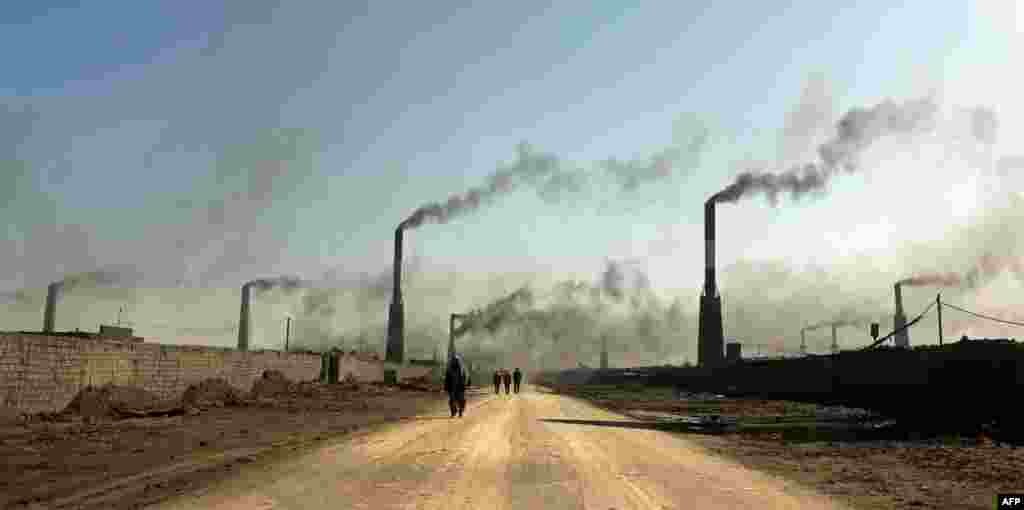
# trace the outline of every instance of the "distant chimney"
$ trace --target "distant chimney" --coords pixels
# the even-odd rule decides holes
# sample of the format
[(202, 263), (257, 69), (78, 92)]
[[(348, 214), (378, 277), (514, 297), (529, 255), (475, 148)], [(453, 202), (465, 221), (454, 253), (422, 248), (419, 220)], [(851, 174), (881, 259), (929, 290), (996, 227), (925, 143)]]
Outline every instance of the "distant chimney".
[(55, 324), (55, 315), (57, 302), (60, 298), (61, 282), (55, 282), (48, 285), (47, 289), (47, 293), (44, 311), (44, 322), (42, 331), (45, 333), (50, 333), (54, 332)]
[(238, 327), (238, 342), (237, 349), (241, 351), (248, 351), (250, 340), (249, 330), (251, 317), (250, 309), (251, 289), (251, 282), (244, 284), (241, 288), (241, 302), (240, 315)]
[(832, 323), (831, 328), (832, 342), (831, 349), (833, 353), (837, 353), (839, 350), (837, 336), (837, 325)]
[(698, 333), (698, 365), (708, 367), (714, 367), (722, 364), (724, 352), (724, 335), (723, 331), (721, 298), (716, 287), (715, 270), (715, 196), (705, 202), (705, 241), (706, 251), (704, 288), (700, 298)]
[(602, 346), (600, 356), (600, 369), (609, 369), (609, 358), (607, 346), (607, 337), (602, 335)]
[(394, 240), (393, 283), (393, 297), (389, 309), (385, 358), (387, 362), (402, 363), (404, 356), (404, 308), (402, 300), (401, 278), (403, 233), (404, 225), (400, 225), (395, 229)]
[(807, 349), (806, 344), (806, 329), (801, 329), (800, 331), (801, 339), (800, 352), (806, 354)]
[(894, 286), (894, 298), (895, 304), (893, 329), (898, 331), (894, 336), (894, 342), (897, 347), (909, 348), (909, 340), (909, 333), (907, 329), (899, 330), (906, 327), (907, 321), (904, 311), (901, 288), (901, 283), (897, 282)]

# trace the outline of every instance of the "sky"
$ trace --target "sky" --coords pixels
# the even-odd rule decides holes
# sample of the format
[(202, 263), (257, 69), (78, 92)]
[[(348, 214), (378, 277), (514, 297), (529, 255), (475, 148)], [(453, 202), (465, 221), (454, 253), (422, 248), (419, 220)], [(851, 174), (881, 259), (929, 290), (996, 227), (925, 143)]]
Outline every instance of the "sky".
[[(1009, 155), (1024, 112), (1014, 52), (1022, 47), (1022, 11), (1012, 2), (803, 2), (636, 2), (627, 7), (589, 2), (278, 2), (259, 0), (145, 2), (40, 1), (0, 7), (0, 205), (7, 232), (0, 244), (0, 290), (38, 289), (68, 273), (121, 264), (142, 270), (141, 287), (235, 288), (252, 277), (280, 274), (317, 278), (327, 271), (357, 274), (387, 271), (394, 227), (418, 207), (481, 184), (498, 165), (511, 162), (521, 141), (587, 168), (604, 159), (643, 159), (671, 144), (680, 119), (707, 130), (711, 141), (691, 166), (632, 190), (550, 204), (527, 192), (504, 195), (475, 212), (441, 225), (426, 225), (406, 235), (406, 253), (464, 275), (545, 273), (555, 278), (595, 276), (608, 259), (641, 259), (655, 286), (668, 294), (696, 297), (702, 284), (702, 201), (731, 181), (743, 161), (779, 161), (824, 140), (841, 114), (853, 108), (932, 94), (947, 108), (986, 106), (999, 114), (1001, 139), (989, 152)], [(997, 189), (1020, 184), (991, 184), (972, 161), (931, 144), (915, 152), (886, 146), (866, 155), (864, 172), (834, 181), (826, 197), (771, 205), (760, 198), (720, 207), (718, 262), (723, 268), (742, 261), (776, 261), (842, 270), (841, 260), (869, 256), (882, 272), (910, 271), (907, 244), (936, 241), (980, 214)], [(804, 96), (822, 113), (805, 139), (787, 141), (783, 131)]]

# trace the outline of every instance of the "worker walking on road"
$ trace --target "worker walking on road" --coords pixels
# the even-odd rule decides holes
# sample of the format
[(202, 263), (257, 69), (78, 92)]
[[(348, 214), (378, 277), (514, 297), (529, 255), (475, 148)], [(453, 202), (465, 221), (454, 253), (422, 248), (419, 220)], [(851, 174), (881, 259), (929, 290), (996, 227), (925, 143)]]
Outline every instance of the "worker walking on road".
[(468, 372), (465, 367), (464, 363), (459, 355), (454, 355), (448, 365), (448, 368), (445, 375), (444, 388), (449, 396), (449, 402), (452, 418), (463, 415), (466, 405), (466, 397), (465, 393), (469, 380)]
[(511, 373), (507, 370), (503, 370), (503, 374), (502, 374), (505, 391), (506, 394), (510, 394), (512, 378)]
[(514, 393), (518, 394), (520, 390), (520, 387), (522, 379), (522, 372), (517, 367), (513, 373)]
[(502, 381), (501, 370), (495, 370), (493, 377), (493, 382), (495, 394), (500, 394), (500, 386)]

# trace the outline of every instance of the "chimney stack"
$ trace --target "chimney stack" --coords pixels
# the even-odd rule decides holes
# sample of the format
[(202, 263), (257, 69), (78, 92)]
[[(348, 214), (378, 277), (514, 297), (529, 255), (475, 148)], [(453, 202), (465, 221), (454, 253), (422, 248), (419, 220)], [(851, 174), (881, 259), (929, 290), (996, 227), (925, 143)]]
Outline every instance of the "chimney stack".
[(801, 353), (806, 354), (807, 349), (806, 344), (806, 328), (804, 328), (800, 330), (801, 339), (801, 343), (800, 348)]
[(50, 333), (54, 332), (55, 324), (56, 305), (59, 298), (62, 282), (55, 282), (48, 285), (44, 313), (44, 322), (42, 331), (45, 333)]
[(714, 367), (722, 365), (724, 344), (721, 301), (716, 285), (715, 274), (715, 195), (705, 203), (705, 235), (706, 255), (704, 288), (700, 299), (699, 320), (698, 365), (706, 367)]
[(838, 353), (839, 351), (837, 336), (837, 325), (832, 323), (831, 327), (832, 341), (831, 349), (833, 353)]
[(250, 338), (249, 331), (251, 315), (250, 310), (251, 288), (252, 282), (248, 282), (241, 287), (241, 300), (240, 315), (238, 329), (238, 340), (237, 349), (241, 351), (247, 351), (249, 347), (249, 342)]
[(393, 297), (389, 309), (385, 358), (387, 362), (402, 363), (404, 356), (404, 310), (402, 300), (401, 278), (403, 233), (404, 225), (400, 224), (395, 230), (394, 245), (393, 278)]
[[(894, 286), (895, 309), (894, 314), (894, 322), (893, 324), (894, 330), (899, 330), (907, 325), (907, 320), (904, 312), (901, 288), (901, 282), (897, 282)], [(894, 335), (894, 344), (898, 347), (909, 348), (909, 333), (907, 329), (903, 329)]]
[(609, 361), (607, 345), (607, 336), (602, 336), (602, 346), (600, 358), (600, 369), (609, 369)]

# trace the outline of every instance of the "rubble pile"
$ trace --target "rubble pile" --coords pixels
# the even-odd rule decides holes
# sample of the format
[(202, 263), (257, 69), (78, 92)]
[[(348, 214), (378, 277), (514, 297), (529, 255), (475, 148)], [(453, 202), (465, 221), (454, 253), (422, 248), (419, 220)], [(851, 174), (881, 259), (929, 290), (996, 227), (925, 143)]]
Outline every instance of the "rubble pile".
[(238, 406), (245, 403), (241, 392), (233, 387), (225, 380), (221, 378), (210, 378), (188, 387), (182, 397), (182, 404), (189, 409), (201, 410), (213, 407)]
[(297, 394), (298, 386), (288, 380), (282, 372), (275, 370), (269, 370), (263, 373), (262, 377), (255, 382), (250, 393), (251, 398), (256, 399), (262, 399), (279, 397), (295, 393)]
[(435, 392), (440, 390), (442, 386), (437, 380), (428, 374), (420, 377), (406, 379), (398, 383), (396, 386), (401, 389), (415, 391), (426, 391)]
[(25, 421), (25, 416), (15, 408), (0, 404), (0, 426), (16, 425)]
[(80, 391), (65, 408), (60, 414), (78, 416), (90, 419), (138, 417), (170, 415), (183, 413), (184, 409), (180, 402), (170, 401), (161, 398), (143, 389), (134, 387), (108, 384), (100, 387), (88, 386)]

